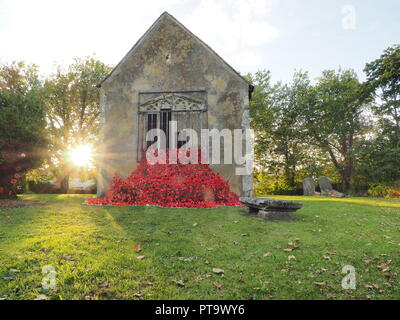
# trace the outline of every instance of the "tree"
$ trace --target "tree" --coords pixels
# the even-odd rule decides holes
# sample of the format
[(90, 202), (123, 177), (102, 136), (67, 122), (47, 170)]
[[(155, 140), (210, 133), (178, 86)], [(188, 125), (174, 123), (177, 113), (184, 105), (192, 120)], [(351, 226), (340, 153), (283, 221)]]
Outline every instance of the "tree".
[(391, 186), (397, 183), (400, 178), (400, 148), (396, 148), (388, 146), (388, 143), (385, 137), (379, 136), (375, 138), (365, 141), (357, 148), (356, 157), (357, 155), (357, 164), (356, 171), (360, 181), (366, 186), (369, 187), (375, 184), (380, 184), (388, 186)]
[(366, 182), (369, 187), (378, 184), (382, 186), (398, 186), (400, 178), (400, 45), (396, 45), (386, 49), (379, 59), (374, 60), (366, 65), (365, 70), (367, 76), (366, 87), (370, 93), (374, 94), (376, 100), (372, 108), (373, 114), (377, 121), (373, 138), (363, 144), (360, 149), (359, 164), (358, 173)]
[(61, 184), (61, 192), (67, 192), (69, 188), (69, 175), (73, 169), (66, 158), (66, 151), (73, 146), (78, 145), (82, 143), (86, 144), (95, 143), (99, 127), (99, 92), (96, 86), (100, 81), (106, 77), (111, 70), (110, 67), (92, 57), (88, 57), (84, 59), (75, 59), (74, 63), (66, 70), (60, 67), (57, 70), (45, 83), (45, 88), (47, 95), (46, 112), (47, 116), (50, 141), (50, 149), (52, 157), (51, 162), (52, 166), (58, 169), (58, 179)]
[(398, 148), (400, 147), (400, 45), (394, 45), (384, 51), (380, 58), (367, 64), (365, 70), (367, 77), (366, 83), (369, 90), (375, 94), (380, 99), (380, 103), (375, 104), (373, 108), (375, 115), (379, 117), (381, 131), (381, 135), (386, 136), (392, 143), (393, 147)]
[[(302, 110), (302, 102), (310, 87), (310, 83), (307, 73), (300, 72), (296, 72), (291, 83), (287, 84), (278, 83), (271, 86), (270, 76), (270, 72), (266, 71), (259, 71), (253, 76), (248, 76), (250, 80), (255, 86), (250, 109), (252, 121), (252, 127), (256, 132), (255, 156), (258, 167), (264, 169), (269, 177), (269, 185), (273, 179), (275, 185), (271, 191), (292, 191), (297, 189), (299, 171), (305, 168), (311, 162), (309, 158), (310, 156), (309, 147), (306, 141), (304, 141), (300, 114)], [(261, 172), (257, 174), (261, 179), (266, 180)], [(270, 178), (274, 175), (274, 179)]]
[(302, 109), (301, 114), (304, 131), (309, 138), (309, 142), (328, 155), (332, 163), (337, 170), (341, 177), (342, 187), (345, 192), (349, 191), (354, 168), (354, 154), (355, 146), (363, 139), (368, 130), (368, 126), (365, 115), (371, 97), (366, 92), (363, 84), (359, 82), (355, 73), (353, 70), (340, 70), (337, 72), (333, 70), (323, 71), (322, 77), (318, 79), (316, 85), (311, 88), (302, 103)]
[(27, 171), (40, 165), (45, 156), (47, 143), (44, 130), (46, 125), (43, 101), (43, 87), (39, 77), (36, 65), (26, 65), (22, 62), (0, 65), (0, 197), (16, 197), (17, 189), (17, 181)]
[(256, 160), (259, 165), (265, 166), (264, 160), (263, 160), (268, 149), (268, 142), (269, 132), (273, 122), (273, 110), (269, 107), (272, 105), (273, 95), (277, 92), (277, 88), (271, 85), (271, 78), (270, 71), (257, 71), (254, 75), (249, 74), (245, 77), (255, 86), (250, 103), (251, 126), (255, 131), (256, 137), (255, 142), (255, 152)]

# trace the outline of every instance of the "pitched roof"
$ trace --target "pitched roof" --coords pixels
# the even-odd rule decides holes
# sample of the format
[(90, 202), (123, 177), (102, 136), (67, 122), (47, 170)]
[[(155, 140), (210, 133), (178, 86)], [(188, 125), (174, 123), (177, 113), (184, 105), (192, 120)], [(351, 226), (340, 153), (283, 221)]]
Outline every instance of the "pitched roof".
[(209, 46), (199, 38), (195, 35), (181, 23), (169, 13), (165, 11), (151, 26), (135, 44), (124, 57), (107, 76), (96, 86), (99, 87), (109, 78), (110, 78), (115, 71), (131, 54), (140, 44), (143, 40), (157, 24), (161, 22), (165, 17), (169, 17), (171, 19), (183, 29), (191, 35), (207, 48), (218, 57), (221, 61), (223, 63), (230, 69), (240, 78), (244, 81), (249, 85), (249, 92), (250, 96), (254, 88), (254, 86), (247, 81), (249, 80), (246, 79), (230, 65), (222, 58)]

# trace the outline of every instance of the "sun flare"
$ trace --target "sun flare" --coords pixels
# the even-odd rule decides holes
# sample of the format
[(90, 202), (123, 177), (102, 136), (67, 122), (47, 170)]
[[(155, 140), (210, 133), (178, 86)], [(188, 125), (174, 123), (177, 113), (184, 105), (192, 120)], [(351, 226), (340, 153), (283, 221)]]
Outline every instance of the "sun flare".
[(70, 161), (77, 166), (86, 167), (91, 165), (93, 160), (92, 158), (93, 154), (92, 146), (90, 145), (80, 145), (70, 149), (69, 154)]

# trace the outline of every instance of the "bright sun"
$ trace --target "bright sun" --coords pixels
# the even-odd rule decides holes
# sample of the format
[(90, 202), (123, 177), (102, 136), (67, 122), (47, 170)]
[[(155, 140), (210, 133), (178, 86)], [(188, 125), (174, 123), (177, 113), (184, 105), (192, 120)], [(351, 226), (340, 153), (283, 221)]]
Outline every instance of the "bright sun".
[(82, 167), (91, 165), (92, 163), (92, 155), (93, 151), (91, 145), (82, 145), (72, 148), (69, 152), (69, 157), (71, 162), (78, 166), (82, 166)]

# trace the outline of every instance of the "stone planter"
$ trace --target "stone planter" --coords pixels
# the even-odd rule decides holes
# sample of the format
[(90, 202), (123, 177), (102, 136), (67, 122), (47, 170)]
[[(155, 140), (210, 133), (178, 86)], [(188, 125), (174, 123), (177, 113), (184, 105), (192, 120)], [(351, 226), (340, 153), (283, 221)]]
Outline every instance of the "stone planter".
[(302, 207), (302, 204), (296, 202), (290, 201), (271, 199), (253, 198), (247, 197), (243, 197), (239, 199), (242, 203), (248, 207), (248, 214), (255, 215), (265, 220), (280, 221), (290, 221), (293, 217), (293, 213)]

